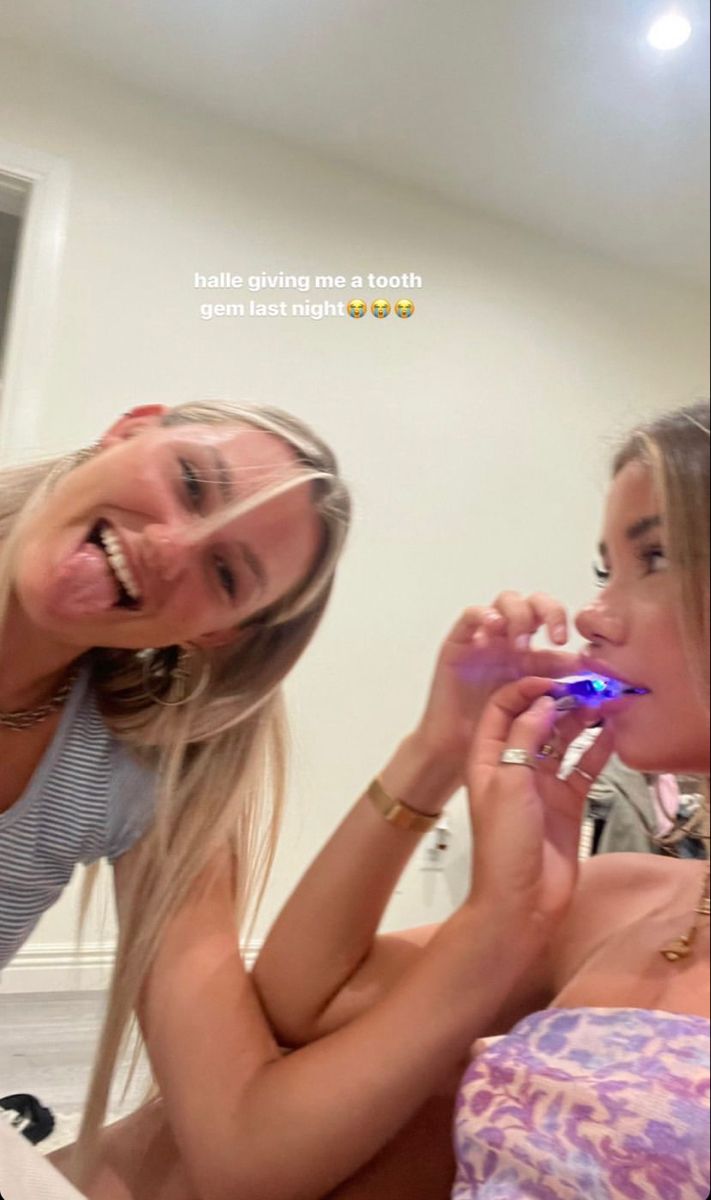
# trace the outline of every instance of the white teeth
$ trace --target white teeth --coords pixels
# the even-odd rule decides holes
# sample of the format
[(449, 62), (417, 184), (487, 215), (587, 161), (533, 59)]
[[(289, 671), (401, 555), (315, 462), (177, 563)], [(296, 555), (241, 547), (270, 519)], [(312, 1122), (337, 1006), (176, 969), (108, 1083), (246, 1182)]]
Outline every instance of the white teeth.
[(134, 601), (140, 601), (141, 593), (123, 552), (118, 537), (108, 528), (104, 525), (100, 531), (100, 536), (109, 564), (125, 590)]

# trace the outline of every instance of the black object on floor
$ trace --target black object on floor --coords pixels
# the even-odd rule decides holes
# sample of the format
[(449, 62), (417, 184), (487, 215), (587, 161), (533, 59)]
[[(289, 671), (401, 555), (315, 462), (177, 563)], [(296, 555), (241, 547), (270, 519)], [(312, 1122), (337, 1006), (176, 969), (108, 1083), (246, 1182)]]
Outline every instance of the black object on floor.
[(55, 1119), (50, 1109), (43, 1106), (35, 1096), (21, 1093), (0, 1097), (0, 1107), (10, 1112), (15, 1112), (16, 1116), (11, 1122), (25, 1138), (35, 1145), (47, 1138), (53, 1131), (55, 1126)]

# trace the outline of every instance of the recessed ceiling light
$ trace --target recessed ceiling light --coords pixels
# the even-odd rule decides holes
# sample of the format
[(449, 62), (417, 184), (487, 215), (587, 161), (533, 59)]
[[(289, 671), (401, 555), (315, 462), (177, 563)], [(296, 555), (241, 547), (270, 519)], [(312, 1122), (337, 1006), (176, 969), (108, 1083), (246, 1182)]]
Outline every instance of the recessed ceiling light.
[(678, 48), (686, 42), (691, 35), (692, 27), (689, 21), (682, 13), (672, 10), (658, 18), (652, 25), (646, 38), (654, 48), (661, 50), (670, 50)]

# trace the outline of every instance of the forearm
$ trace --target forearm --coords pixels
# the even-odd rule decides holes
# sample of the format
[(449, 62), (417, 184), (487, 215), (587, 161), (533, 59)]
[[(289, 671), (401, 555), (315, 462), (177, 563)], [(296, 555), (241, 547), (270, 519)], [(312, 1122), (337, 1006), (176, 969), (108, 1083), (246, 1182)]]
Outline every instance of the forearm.
[[(311, 1038), (320, 1015), (368, 957), (378, 928), (397, 881), (423, 835), (390, 826), (365, 795), (361, 797), (304, 876), (270, 932), (255, 967), (254, 977), (263, 1005), (276, 1031), (286, 1044), (298, 1044)], [(387, 793), (425, 814), (439, 814), (455, 789), (457, 782), (451, 771), (432, 761), (413, 736), (405, 740), (380, 775)]]
[[(525, 929), (502, 930), (486, 909), (463, 909), (447, 923), (406, 976), (375, 1007), (346, 1028), (282, 1059), (257, 1018), (255, 1005), (233, 975), (234, 953), (208, 972), (190, 972), (191, 986), (178, 990), (167, 980), (153, 984), (145, 1024), (151, 1053), (175, 1136), (199, 1194), (210, 1200), (318, 1200), (377, 1153), (466, 1056), (471, 1042), (485, 1029), (539, 949)], [(199, 1017), (217, 1004), (235, 1017), (217, 1028)]]

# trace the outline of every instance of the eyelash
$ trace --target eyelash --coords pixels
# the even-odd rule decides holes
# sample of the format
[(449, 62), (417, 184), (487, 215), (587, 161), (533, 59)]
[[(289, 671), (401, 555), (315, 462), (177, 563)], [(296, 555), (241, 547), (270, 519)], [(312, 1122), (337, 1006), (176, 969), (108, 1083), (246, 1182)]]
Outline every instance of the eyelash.
[[(194, 466), (187, 459), (179, 458), (182, 480), (189, 505), (192, 511), (198, 511), (202, 509), (205, 496), (205, 488)], [(236, 577), (226, 561), (220, 556), (215, 556), (213, 561), (215, 566), (221, 587), (232, 601), (236, 598), (237, 591), (237, 584)]]
[[(643, 547), (637, 552), (636, 556), (638, 560), (647, 565), (648, 569), (644, 574), (648, 575), (656, 573), (653, 569), (651, 563), (666, 558), (665, 552), (660, 545)], [(611, 576), (611, 571), (595, 563), (593, 563), (593, 570), (598, 586), (603, 587), (609, 583)]]
[(220, 580), (220, 584), (231, 600), (235, 599), (237, 592), (237, 585), (235, 576), (230, 567), (223, 558), (216, 556), (214, 560), (218, 575)]
[(193, 511), (199, 511), (203, 504), (205, 493), (205, 489), (194, 466), (187, 460), (180, 457), (179, 462), (181, 470), (181, 476), (187, 498), (190, 506)]

